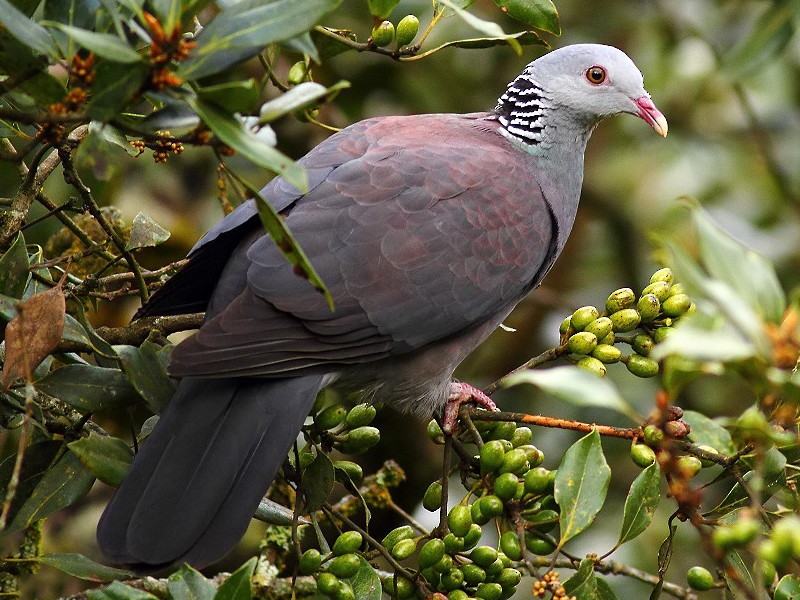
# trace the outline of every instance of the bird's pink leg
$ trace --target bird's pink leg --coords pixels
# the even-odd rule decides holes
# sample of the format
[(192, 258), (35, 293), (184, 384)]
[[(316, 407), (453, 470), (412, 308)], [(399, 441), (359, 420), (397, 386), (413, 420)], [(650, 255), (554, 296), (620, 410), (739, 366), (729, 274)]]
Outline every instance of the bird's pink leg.
[(458, 419), (458, 415), (461, 405), (468, 402), (474, 402), (489, 411), (496, 411), (497, 407), (491, 398), (478, 389), (468, 384), (459, 382), (451, 382), (450, 386), (450, 390), (444, 412), (443, 426), (445, 433), (452, 433)]

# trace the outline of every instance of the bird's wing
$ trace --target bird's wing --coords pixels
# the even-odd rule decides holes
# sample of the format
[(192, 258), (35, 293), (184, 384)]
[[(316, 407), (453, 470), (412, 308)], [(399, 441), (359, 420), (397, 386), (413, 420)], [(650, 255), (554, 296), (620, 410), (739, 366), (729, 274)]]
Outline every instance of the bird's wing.
[[(490, 124), (470, 116), (438, 115), (431, 117), (386, 118), (362, 122), (355, 132), (340, 132), (337, 145), (358, 148), (355, 158), (335, 167), (307, 194), (297, 198), (285, 220), (335, 299), (335, 311), (331, 312), (323, 296), (294, 272), (268, 237), (257, 238), (246, 252), (237, 249), (227, 267), (233, 272), (246, 270), (246, 284), (239, 276), (217, 286), (216, 296), (225, 297), (224, 308), (201, 328), (199, 333), (176, 348), (170, 370), (177, 376), (289, 375), (317, 367), (364, 362), (411, 351), (476, 326), (510, 307), (535, 285), (555, 258), (558, 225), (539, 187), (532, 159), (497, 135)], [(315, 149), (306, 158), (307, 164), (315, 164)]]

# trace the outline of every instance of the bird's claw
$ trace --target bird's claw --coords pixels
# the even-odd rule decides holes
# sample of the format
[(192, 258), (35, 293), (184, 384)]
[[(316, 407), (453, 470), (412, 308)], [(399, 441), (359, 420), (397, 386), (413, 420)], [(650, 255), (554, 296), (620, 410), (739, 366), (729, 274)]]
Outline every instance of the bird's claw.
[(443, 425), (444, 432), (449, 434), (453, 431), (457, 422), (460, 408), (462, 404), (469, 402), (474, 402), (483, 408), (490, 411), (494, 411), (498, 410), (495, 404), (489, 396), (473, 386), (465, 383), (457, 382), (451, 382), (450, 386), (450, 390), (444, 412)]

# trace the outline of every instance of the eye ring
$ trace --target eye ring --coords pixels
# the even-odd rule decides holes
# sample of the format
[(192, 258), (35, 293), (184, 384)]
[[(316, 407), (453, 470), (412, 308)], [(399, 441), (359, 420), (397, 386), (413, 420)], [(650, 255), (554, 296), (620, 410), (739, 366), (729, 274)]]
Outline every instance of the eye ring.
[(585, 74), (588, 81), (594, 85), (599, 85), (605, 82), (607, 78), (607, 74), (606, 69), (600, 66), (596, 65), (591, 67), (587, 70)]

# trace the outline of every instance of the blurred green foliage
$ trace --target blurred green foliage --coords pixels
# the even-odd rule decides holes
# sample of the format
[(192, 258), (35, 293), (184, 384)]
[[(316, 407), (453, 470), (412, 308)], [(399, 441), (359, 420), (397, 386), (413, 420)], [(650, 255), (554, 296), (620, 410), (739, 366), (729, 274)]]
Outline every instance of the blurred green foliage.
[[(419, 567), (459, 555), (463, 573), (427, 574), (445, 588), (495, 563), (498, 547), (510, 560), (524, 545), (530, 570), (518, 589), (552, 590), (560, 580), (543, 577), (558, 547), (556, 565), (569, 593), (581, 598), (650, 597), (661, 567), (669, 581), (660, 594), (688, 598), (710, 584), (726, 586), (727, 598), (789, 598), (798, 589), (797, 454), (797, 287), (800, 280), (800, 48), (796, 31), (800, 10), (796, 0), (559, 1), (555, 7), (547, 0), (441, 3), (437, 18), (429, 2), (186, 0), (57, 0), (0, 0), (0, 244), (0, 317), (9, 322), (17, 313), (16, 303), (52, 286), (73, 258), (64, 286), (69, 304), (57, 351), (29, 374), (36, 386), (13, 386), (0, 402), (3, 499), (1, 593), (41, 598), (78, 594), (88, 581), (110, 581), (128, 574), (95, 564), (94, 526), (111, 488), (122, 476), (131, 456), (128, 440), (171, 395), (166, 334), (125, 328), (141, 297), (225, 210), (256, 191), (278, 171), (302, 188), (303, 174), (291, 163), (328, 135), (327, 129), (377, 115), (487, 110), (524, 65), (541, 53), (540, 38), (555, 46), (592, 41), (624, 48), (645, 74), (647, 88), (670, 123), (670, 136), (661, 142), (632, 118), (603, 123), (588, 146), (582, 206), (568, 247), (540, 289), (522, 304), (497, 333), (461, 366), (458, 376), (474, 384), (488, 384), (547, 348), (560, 348), (559, 323), (582, 305), (602, 306), (611, 290), (628, 286), (641, 292), (658, 266), (670, 265), (698, 310), (650, 354), (660, 362), (661, 376), (642, 380), (609, 363), (604, 387), (569, 370), (529, 372), (528, 384), (498, 390), (494, 397), (504, 409), (627, 428), (632, 414), (651, 415), (643, 440), (657, 451), (658, 468), (638, 449), (630, 461), (630, 441), (535, 427), (532, 443), (510, 426), (477, 421), (460, 469), (479, 501), (451, 481), (451, 495), (465, 507), (449, 514), (464, 539), (422, 539), (390, 504), (402, 506), (430, 530), (438, 523), (417, 506), (436, 508), (443, 456), (425, 435), (424, 425), (385, 410), (361, 423), (349, 408), (319, 408), (308, 435), (319, 442), (331, 428), (345, 437), (358, 429), (345, 451), (371, 450), (353, 462), (329, 459), (313, 443), (299, 450), (300, 467), (342, 484), (332, 511), (361, 522), (365, 501), (374, 513), (369, 529), (383, 545), (397, 561), (420, 547)], [(275, 584), (265, 562), (246, 561), (259, 549), (291, 576), (294, 548), (278, 533), (257, 524), (222, 568), (236, 572), (214, 593), (205, 578), (186, 568), (146, 592), (161, 597), (190, 593), (243, 598)], [(357, 597), (366, 597), (376, 578), (364, 559), (340, 542), (336, 568), (329, 560), (317, 582), (341, 594), (339, 580), (348, 580)], [(407, 46), (370, 44), (373, 28), (387, 18), (395, 26), (408, 14), (419, 18), (419, 31)], [(315, 276), (267, 206), (262, 220), (293, 261)], [(685, 409), (692, 448), (670, 429), (665, 398)], [(503, 534), (497, 542), (488, 535), (475, 550), (461, 548), (476, 522), (497, 524)], [(516, 576), (505, 565), (479, 594), (506, 593)], [(541, 535), (513, 536), (519, 507), (528, 511)], [(592, 505), (564, 488), (570, 476), (587, 479)], [(618, 547), (605, 565), (581, 558)], [(400, 596), (407, 580), (389, 577), (382, 584)], [(135, 597), (119, 582), (104, 597)], [(299, 569), (306, 577), (320, 568), (312, 555)], [(612, 564), (627, 567), (626, 577), (605, 576)], [(322, 504), (329, 488), (305, 489)], [(190, 38), (196, 14), (207, 29)], [(287, 505), (292, 492), (283, 488), (272, 495)], [(428, 427), (431, 440), (444, 441), (435, 423)], [(80, 240), (62, 228), (71, 224), (85, 234)], [(558, 521), (565, 541), (547, 533)], [(197, 324), (192, 320), (175, 323), (175, 333)], [(706, 210), (686, 210), (694, 197)], [(558, 509), (590, 512), (579, 519)], [(317, 22), (331, 30), (307, 33)], [(281, 510), (266, 506), (268, 521)], [(299, 594), (314, 587), (302, 579)]]

